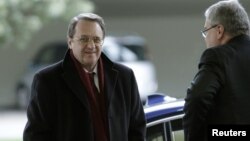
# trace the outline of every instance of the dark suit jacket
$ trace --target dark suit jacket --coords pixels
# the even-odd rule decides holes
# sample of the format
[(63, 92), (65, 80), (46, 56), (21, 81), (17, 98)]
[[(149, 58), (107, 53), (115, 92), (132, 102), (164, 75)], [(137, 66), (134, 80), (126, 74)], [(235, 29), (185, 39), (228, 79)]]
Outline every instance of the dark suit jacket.
[[(32, 94), (30, 103), (27, 111), (28, 121), (24, 131), (24, 141), (93, 141), (93, 128), (91, 124), (90, 107), (89, 103), (87, 99), (86, 90), (83, 86), (77, 71), (71, 59), (68, 51), (63, 61), (60, 62), (46, 68), (36, 74), (33, 81), (32, 88)], [(104, 91), (105, 95), (108, 100), (107, 108), (110, 141), (144, 141), (146, 124), (143, 108), (141, 103), (137, 86), (134, 74), (131, 69), (119, 64), (112, 62), (102, 54), (103, 59), (105, 86)]]
[(184, 120), (184, 124), (185, 136), (187, 141), (202, 141), (206, 140), (207, 136), (206, 130), (208, 125), (220, 124), (250, 124), (250, 62), (250, 38), (245, 35), (240, 35), (230, 40), (227, 44), (220, 46), (207, 49), (203, 54), (200, 61), (199, 66), (199, 70), (194, 79), (190, 87), (187, 91), (186, 103), (184, 109), (185, 113)]

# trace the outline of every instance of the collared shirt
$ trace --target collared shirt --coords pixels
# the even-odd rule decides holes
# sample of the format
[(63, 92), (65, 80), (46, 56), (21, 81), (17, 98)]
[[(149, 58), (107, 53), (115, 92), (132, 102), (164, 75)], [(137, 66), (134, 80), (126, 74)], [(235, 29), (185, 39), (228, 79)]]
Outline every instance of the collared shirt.
[(90, 72), (86, 69), (84, 67), (84, 71), (88, 73), (94, 73), (95, 74), (94, 77), (94, 81), (95, 85), (99, 92), (100, 92), (99, 85), (98, 81), (99, 82), (98, 76), (98, 72), (97, 69), (98, 65), (96, 65), (93, 70), (94, 71)]

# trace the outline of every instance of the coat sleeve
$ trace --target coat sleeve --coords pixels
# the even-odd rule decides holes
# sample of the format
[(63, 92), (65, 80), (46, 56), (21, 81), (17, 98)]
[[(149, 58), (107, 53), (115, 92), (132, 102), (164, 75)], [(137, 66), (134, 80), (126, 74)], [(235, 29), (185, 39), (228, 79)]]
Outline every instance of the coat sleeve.
[(55, 141), (55, 135), (53, 132), (53, 121), (52, 119), (54, 118), (53, 113), (53, 108), (52, 103), (53, 105), (53, 99), (51, 94), (52, 92), (52, 88), (50, 88), (44, 79), (38, 74), (36, 74), (33, 81), (31, 91), (31, 96), (29, 105), (27, 111), (27, 116), (28, 120), (23, 134), (23, 141)]
[(134, 75), (132, 72), (131, 87), (132, 85), (131, 91), (132, 89), (131, 95), (132, 93), (131, 100), (131, 116), (129, 125), (128, 140), (131, 141), (143, 141), (145, 140), (146, 132), (146, 121), (144, 112), (142, 104), (139, 93), (136, 80)]
[(184, 130), (185, 136), (185, 141), (206, 141), (207, 137), (207, 119), (209, 111), (214, 108), (215, 102), (215, 98), (224, 82), (223, 66), (221, 62), (221, 57), (219, 60), (219, 56), (213, 49), (207, 49), (203, 54), (200, 61), (199, 66), (199, 70), (187, 91), (187, 95), (185, 99), (185, 104), (184, 109), (185, 115), (183, 121)]

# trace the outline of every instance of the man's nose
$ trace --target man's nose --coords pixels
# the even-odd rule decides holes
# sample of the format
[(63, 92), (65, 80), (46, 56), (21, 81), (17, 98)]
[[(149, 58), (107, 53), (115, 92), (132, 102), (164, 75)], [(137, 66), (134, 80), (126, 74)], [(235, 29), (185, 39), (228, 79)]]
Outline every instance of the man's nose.
[(95, 47), (95, 45), (94, 40), (90, 38), (86, 43), (86, 46), (91, 48), (94, 47)]

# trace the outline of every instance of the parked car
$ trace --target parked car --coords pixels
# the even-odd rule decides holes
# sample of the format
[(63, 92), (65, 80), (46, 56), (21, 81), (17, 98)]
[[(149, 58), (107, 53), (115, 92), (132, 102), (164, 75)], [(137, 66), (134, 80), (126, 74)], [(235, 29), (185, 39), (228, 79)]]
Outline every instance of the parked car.
[(167, 96), (156, 94), (158, 95), (154, 95), (150, 96), (144, 108), (145, 114), (146, 114), (147, 124), (147, 129), (146, 140), (149, 141), (184, 141), (184, 133), (182, 124), (182, 120), (184, 115), (183, 111), (184, 103), (185, 103), (183, 99), (177, 99)]
[[(104, 41), (103, 48), (103, 52), (112, 60), (118, 62), (127, 66), (133, 69), (135, 76), (137, 80), (140, 94), (142, 101), (146, 100), (147, 95), (156, 91), (158, 86), (157, 83), (155, 68), (148, 56), (148, 54), (145, 39), (139, 36), (123, 36), (121, 37), (107, 36)], [(18, 107), (22, 109), (26, 108), (27, 106), (30, 95), (31, 86), (34, 74), (39, 70), (62, 59), (63, 58), (68, 47), (66, 42), (54, 42), (52, 43), (48, 43), (41, 47), (41, 48), (34, 57), (24, 74), (17, 83), (16, 88), (16, 102)]]

